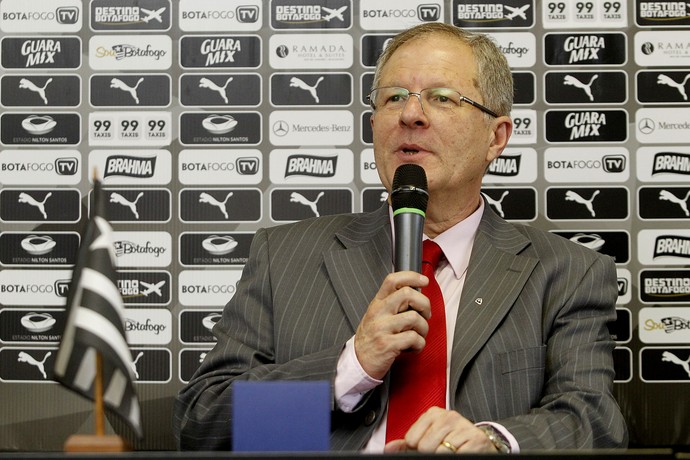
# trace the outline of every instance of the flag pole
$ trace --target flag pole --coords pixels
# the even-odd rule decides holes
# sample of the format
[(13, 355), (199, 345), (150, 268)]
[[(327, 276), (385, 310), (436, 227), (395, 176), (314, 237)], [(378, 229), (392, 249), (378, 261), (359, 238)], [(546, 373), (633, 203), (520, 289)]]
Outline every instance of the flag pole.
[(100, 351), (96, 351), (96, 371), (94, 393), (94, 406), (95, 428), (96, 436), (104, 436), (105, 434), (104, 412), (103, 397), (103, 366), (102, 355)]
[[(104, 406), (103, 397), (103, 359), (100, 351), (96, 351), (96, 372), (94, 386), (94, 406), (95, 432), (96, 436), (105, 436)], [(98, 180), (97, 169), (93, 168), (93, 183)]]
[(96, 372), (94, 384), (94, 402), (95, 434), (91, 435), (76, 434), (69, 436), (64, 445), (64, 452), (125, 452), (133, 450), (124, 438), (117, 435), (105, 435), (105, 415), (103, 393), (103, 360), (101, 352), (97, 351), (95, 356), (96, 366)]

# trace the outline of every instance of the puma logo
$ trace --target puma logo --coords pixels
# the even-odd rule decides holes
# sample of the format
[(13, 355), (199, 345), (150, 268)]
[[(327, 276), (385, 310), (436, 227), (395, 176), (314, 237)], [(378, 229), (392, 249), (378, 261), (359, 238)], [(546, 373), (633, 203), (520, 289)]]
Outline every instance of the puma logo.
[(323, 81), (324, 77), (322, 76), (317, 79), (316, 83), (312, 87), (298, 77), (291, 77), (289, 87), (296, 87), (300, 89), (304, 90), (310, 93), (316, 103), (319, 103), (320, 101), (316, 91), (317, 86)]
[(501, 217), (505, 217), (504, 212), (502, 206), (502, 202), (505, 197), (510, 193), (507, 190), (502, 193), (501, 197), (497, 200), (495, 200), (486, 194), (482, 193), (482, 194), (490, 205), (498, 212)]
[(676, 204), (680, 206), (686, 216), (690, 216), (690, 213), (688, 207), (688, 200), (690, 197), (690, 191), (686, 194), (684, 198), (679, 198), (670, 192), (666, 190), (661, 190), (659, 194), (659, 200), (669, 201)]
[(664, 74), (660, 74), (657, 79), (657, 84), (669, 86), (676, 89), (681, 95), (686, 102), (688, 98), (685, 88), (686, 83), (690, 78), (690, 74), (687, 74), (680, 84), (670, 77)]
[(591, 86), (598, 77), (598, 75), (593, 75), (588, 83), (584, 83), (574, 77), (570, 75), (566, 75), (562, 84), (576, 87), (583, 90), (590, 100), (591, 101), (595, 101), (592, 93)]
[(25, 203), (35, 207), (39, 210), (45, 219), (47, 219), (47, 214), (45, 210), (45, 203), (52, 194), (52, 192), (48, 192), (44, 198), (42, 202), (35, 199), (30, 195), (24, 192), (19, 193), (18, 203)]
[(139, 374), (136, 366), (138, 361), (143, 355), (144, 354), (141, 350), (137, 355), (136, 357), (130, 364), (136, 379), (139, 380)]
[(320, 214), (317, 208), (317, 203), (319, 199), (323, 196), (325, 192), (321, 191), (313, 201), (308, 199), (301, 194), (297, 192), (292, 192), (290, 196), (290, 202), (295, 202), (306, 206), (310, 208), (317, 218)]
[(44, 379), (47, 379), (47, 375), (45, 371), (45, 363), (49, 356), (53, 353), (49, 351), (45, 354), (44, 358), (40, 361), (37, 360), (26, 352), (22, 351), (18, 353), (18, 362), (25, 363), (37, 367), (39, 371), (42, 375)]
[(690, 378), (690, 356), (685, 362), (672, 353), (668, 351), (664, 351), (662, 354), (662, 362), (670, 362), (677, 365), (681, 366)]
[(593, 202), (595, 198), (601, 191), (597, 190), (593, 193), (592, 197), (588, 200), (582, 197), (577, 193), (573, 191), (569, 190), (566, 193), (565, 201), (573, 201), (583, 205), (587, 208), (593, 218), (596, 216), (595, 212), (593, 208)]
[(47, 100), (45, 91), (47, 86), (51, 83), (53, 79), (49, 77), (42, 88), (38, 86), (31, 81), (25, 78), (22, 78), (19, 83), (19, 89), (27, 89), (38, 94), (42, 99), (46, 105), (48, 104), (48, 100)]
[(233, 81), (233, 77), (228, 78), (223, 86), (219, 86), (211, 80), (204, 77), (199, 80), (199, 87), (209, 89), (216, 92), (220, 94), (225, 103), (228, 104), (229, 102), (226, 91), (228, 84)]
[(229, 198), (233, 196), (233, 192), (228, 193), (223, 201), (219, 201), (215, 198), (206, 192), (202, 192), (199, 197), (199, 203), (206, 203), (218, 207), (226, 219), (230, 218), (229, 217), (226, 207), (226, 204)]
[(118, 89), (126, 92), (130, 94), (133, 99), (135, 100), (136, 104), (140, 103), (137, 93), (137, 89), (140, 84), (144, 81), (143, 77), (139, 79), (134, 87), (131, 87), (121, 80), (117, 78), (111, 78), (110, 88)]
[(139, 193), (136, 198), (133, 202), (128, 200), (120, 194), (116, 192), (112, 192), (110, 196), (110, 202), (119, 204), (128, 207), (132, 212), (135, 215), (136, 219), (139, 219), (139, 214), (136, 207), (136, 204), (141, 197), (145, 194), (142, 192)]

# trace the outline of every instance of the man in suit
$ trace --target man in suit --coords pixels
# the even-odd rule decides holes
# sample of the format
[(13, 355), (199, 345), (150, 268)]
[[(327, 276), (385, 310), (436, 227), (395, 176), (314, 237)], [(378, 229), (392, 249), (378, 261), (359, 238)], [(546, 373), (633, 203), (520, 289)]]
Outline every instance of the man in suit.
[[(332, 429), (331, 444), (333, 450), (452, 452), (518, 452), (530, 449), (624, 447), (628, 441), (625, 423), (611, 392), (614, 371), (607, 323), (615, 318), (616, 276), (614, 261), (550, 233), (499, 219), (480, 196), (481, 182), (487, 167), (505, 148), (511, 133), (512, 77), (504, 56), (489, 38), (439, 23), (419, 25), (396, 36), (379, 59), (371, 95), (375, 159), (382, 184), (390, 191), (395, 170), (405, 162), (422, 166), (427, 174), (429, 199), (423, 235), (440, 245), (444, 256), (432, 276), (407, 271), (392, 272), (391, 212), (388, 205), (372, 213), (328, 216), (257, 231), (238, 289), (214, 329), (218, 342), (175, 403), (174, 429), (181, 449), (231, 449), (231, 384), (237, 380), (327, 380), (333, 383)], [(439, 282), (445, 307), (445, 402), (429, 408), (393, 438), (385, 435), (398, 420), (386, 417), (396, 384), (390, 370), (407, 356), (423, 355), (431, 326), (431, 302), (424, 292), (433, 276)]]

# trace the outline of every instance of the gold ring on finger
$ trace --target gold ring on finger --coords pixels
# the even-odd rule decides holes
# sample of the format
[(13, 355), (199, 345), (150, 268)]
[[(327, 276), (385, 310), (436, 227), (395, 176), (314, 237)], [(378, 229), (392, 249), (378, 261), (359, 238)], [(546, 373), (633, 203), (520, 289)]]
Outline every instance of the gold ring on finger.
[(458, 451), (458, 447), (457, 447), (448, 441), (446, 440), (445, 440), (440, 443), (440, 444), (454, 453), (455, 453)]

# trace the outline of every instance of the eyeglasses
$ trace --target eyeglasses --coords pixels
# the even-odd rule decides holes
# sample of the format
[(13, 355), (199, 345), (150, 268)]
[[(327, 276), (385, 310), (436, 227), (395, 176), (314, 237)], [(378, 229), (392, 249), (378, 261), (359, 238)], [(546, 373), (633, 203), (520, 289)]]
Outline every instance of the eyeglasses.
[(451, 111), (460, 107), (464, 101), (465, 102), (479, 109), (495, 118), (499, 116), (497, 113), (482, 105), (462, 95), (458, 91), (448, 88), (426, 88), (418, 92), (412, 92), (405, 88), (399, 87), (379, 87), (371, 91), (367, 99), (373, 110), (379, 110), (398, 113), (402, 111), (411, 96), (416, 96), (419, 100), (425, 115), (427, 110), (438, 112)]

